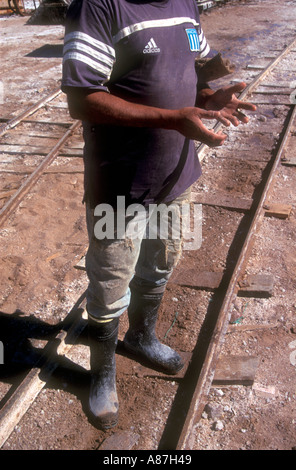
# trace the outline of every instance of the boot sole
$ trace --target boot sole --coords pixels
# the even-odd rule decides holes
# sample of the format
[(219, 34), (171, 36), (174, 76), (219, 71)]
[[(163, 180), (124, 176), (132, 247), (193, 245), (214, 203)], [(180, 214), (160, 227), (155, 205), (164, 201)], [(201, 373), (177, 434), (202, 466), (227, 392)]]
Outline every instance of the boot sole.
[(90, 420), (94, 426), (95, 427), (103, 431), (110, 429), (118, 425), (118, 416), (113, 417), (109, 419), (108, 418), (104, 419), (102, 419), (93, 415), (92, 415), (90, 419)]

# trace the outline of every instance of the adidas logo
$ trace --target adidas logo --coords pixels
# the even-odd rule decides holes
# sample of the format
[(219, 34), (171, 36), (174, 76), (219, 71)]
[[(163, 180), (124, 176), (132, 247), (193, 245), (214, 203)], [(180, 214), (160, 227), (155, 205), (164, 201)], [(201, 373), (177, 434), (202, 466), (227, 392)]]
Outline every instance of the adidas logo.
[(158, 53), (160, 52), (160, 48), (158, 48), (153, 38), (151, 38), (147, 45), (145, 47), (143, 51), (144, 54), (151, 53)]

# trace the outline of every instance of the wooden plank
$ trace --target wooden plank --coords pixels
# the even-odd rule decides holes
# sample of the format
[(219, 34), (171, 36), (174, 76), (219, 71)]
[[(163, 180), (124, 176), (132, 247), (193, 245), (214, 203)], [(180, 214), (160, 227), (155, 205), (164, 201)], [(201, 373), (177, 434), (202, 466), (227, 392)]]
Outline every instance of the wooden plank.
[(281, 160), (282, 165), (289, 166), (296, 166), (296, 157), (292, 157), (286, 158), (286, 157), (282, 159), (282, 162)]
[(255, 375), (259, 364), (259, 358), (252, 356), (221, 356), (218, 361), (216, 367), (214, 377), (212, 384), (215, 385), (252, 385), (255, 379)]
[[(41, 155), (47, 155), (52, 149), (52, 147), (45, 147), (37, 146), (39, 147), (29, 145), (25, 146), (17, 145), (12, 145), (0, 144), (0, 152), (7, 154), (18, 154)], [(72, 148), (63, 148), (59, 153), (59, 155), (66, 156), (74, 156), (83, 157), (83, 150), (79, 148)]]
[(263, 274), (259, 274), (255, 275), (248, 275), (246, 278), (239, 282), (239, 288), (238, 295), (243, 296), (253, 297), (257, 296), (262, 296), (267, 297), (272, 296), (274, 284), (274, 280), (272, 276)]
[[(73, 123), (73, 121), (50, 121), (46, 120), (30, 119), (22, 119), (22, 124), (38, 124), (47, 125), (51, 127), (58, 126), (67, 127), (71, 127), (71, 126)], [(0, 119), (0, 123), (1, 122), (5, 123), (10, 121), (10, 118), (1, 117)]]
[[(176, 284), (194, 288), (215, 290), (219, 287), (223, 277), (223, 272), (200, 272), (195, 269), (190, 269), (188, 270), (184, 269), (182, 270), (176, 270), (172, 275), (169, 282)], [(255, 297), (261, 296), (268, 297), (272, 295), (274, 283), (273, 277), (265, 274), (259, 274), (255, 275), (249, 275), (239, 282), (238, 295), (242, 296)]]
[(253, 201), (248, 199), (239, 198), (224, 194), (214, 194), (214, 195), (206, 193), (201, 193), (193, 192), (191, 195), (192, 202), (208, 205), (221, 207), (229, 209), (233, 209), (241, 211), (249, 210), (251, 208)]
[(273, 203), (271, 204), (264, 205), (265, 212), (265, 216), (274, 217), (278, 218), (285, 219), (289, 217), (293, 206), (289, 205), (276, 203)]
[(259, 155), (253, 151), (245, 149), (242, 151), (236, 147), (233, 146), (228, 148), (223, 146), (223, 149), (216, 149), (212, 154), (215, 159), (226, 160), (239, 160), (255, 162), (262, 163), (270, 161), (270, 152), (267, 148), (261, 150), (265, 152), (263, 153)]
[(81, 168), (66, 168), (57, 166), (54, 168), (49, 168), (48, 170), (44, 171), (44, 174), (84, 174), (84, 170)]
[(282, 106), (291, 106), (290, 97), (286, 95), (286, 99), (283, 99), (283, 96), (279, 95), (280, 96), (274, 95), (273, 94), (272, 99), (268, 96), (265, 97), (264, 95), (260, 97), (258, 94), (256, 97), (252, 97), (252, 103), (258, 105)]
[(131, 450), (137, 443), (140, 437), (139, 435), (131, 431), (119, 431), (106, 438), (97, 450), (109, 451), (110, 450)]
[(238, 333), (244, 332), (247, 331), (252, 331), (269, 330), (274, 328), (278, 328), (278, 324), (262, 325), (255, 325), (257, 324), (252, 325), (236, 324), (229, 324), (227, 334)]
[(10, 146), (10, 145), (23, 146), (27, 146), (42, 147), (47, 146), (53, 144), (53, 146), (60, 137), (61, 139), (62, 133), (58, 136), (54, 135), (45, 135), (41, 136), (31, 135), (34, 134), (29, 132), (17, 134), (16, 135), (15, 131), (11, 131), (11, 132), (4, 135), (1, 140), (1, 145)]
[(1, 153), (10, 154), (31, 154), (44, 155), (48, 154), (51, 149), (51, 147), (43, 147), (45, 146), (39, 147), (33, 146), (27, 145), (29, 146), (20, 145), (8, 144), (10, 145), (4, 144), (0, 144), (0, 151)]
[(264, 65), (248, 64), (247, 64), (246, 68), (249, 69), (259, 70), (263, 70), (267, 67)]
[(75, 262), (74, 268), (81, 270), (85, 270), (86, 269), (85, 266), (85, 258), (86, 252), (88, 248), (85, 248), (85, 253), (80, 259), (76, 264)]
[[(77, 167), (66, 167), (63, 165), (57, 165), (50, 167), (42, 173), (44, 174), (59, 173), (57, 174), (66, 173), (82, 173), (83, 175), (84, 171), (83, 166)], [(1, 169), (0, 167), (0, 174), (24, 175), (28, 175), (34, 172), (36, 168), (37, 167), (32, 167), (16, 166), (16, 165), (11, 169)]]
[[(37, 134), (36, 131), (30, 131), (26, 130), (21, 133), (14, 131), (6, 134), (1, 140), (1, 146), (3, 146), (5, 152), (5, 146), (11, 147), (13, 151), (17, 150), (21, 147), (27, 148), (28, 147), (44, 148), (49, 146), (53, 146), (62, 136), (62, 129), (60, 129), (60, 133), (54, 132), (49, 132), (41, 134)], [(84, 149), (84, 142), (78, 137), (77, 138), (73, 138), (65, 145), (65, 149), (66, 148)]]
[(253, 91), (252, 94), (272, 95), (274, 95), (275, 92), (278, 95), (290, 95), (291, 93), (291, 89), (284, 91), (273, 90), (265, 91), (267, 90), (261, 91), (262, 90)]
[(190, 269), (186, 270), (184, 269), (182, 270), (175, 270), (172, 275), (169, 282), (176, 284), (183, 285), (190, 287), (205, 289), (214, 289), (218, 288), (223, 277), (223, 273), (219, 272), (200, 272), (195, 269)]
[(0, 199), (4, 199), (9, 197), (13, 195), (15, 193), (16, 189), (12, 189), (14, 190), (9, 190), (0, 192)]

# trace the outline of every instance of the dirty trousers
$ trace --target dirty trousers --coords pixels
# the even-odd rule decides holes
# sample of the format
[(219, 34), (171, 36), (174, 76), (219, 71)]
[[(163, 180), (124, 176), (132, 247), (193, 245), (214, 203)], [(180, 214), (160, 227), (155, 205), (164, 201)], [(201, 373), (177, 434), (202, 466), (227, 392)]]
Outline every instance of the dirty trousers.
[(190, 188), (173, 201), (162, 205), (165, 209), (161, 216), (165, 233), (165, 239), (159, 223), (155, 224), (156, 214), (160, 206), (152, 205), (146, 208), (142, 205), (139, 211), (124, 208), (120, 220), (125, 220), (123, 233), (119, 233), (118, 227), (112, 230), (118, 217), (118, 210), (113, 210), (109, 205), (101, 205), (102, 209), (107, 206), (108, 220), (105, 211), (105, 229), (109, 222), (110, 231), (106, 230), (105, 234), (101, 235), (101, 230), (98, 235), (97, 223), (102, 227), (102, 215), (97, 215), (99, 206), (95, 210), (86, 205), (86, 217), (89, 240), (89, 245), (86, 257), (86, 270), (89, 282), (87, 293), (87, 311), (89, 316), (100, 321), (106, 321), (120, 316), (128, 307), (131, 295), (130, 286), (131, 280), (134, 289), (142, 293), (155, 295), (163, 293), (174, 268), (177, 264), (182, 254), (182, 234), (177, 229), (172, 237), (172, 225), (182, 218), (181, 205), (190, 201)]

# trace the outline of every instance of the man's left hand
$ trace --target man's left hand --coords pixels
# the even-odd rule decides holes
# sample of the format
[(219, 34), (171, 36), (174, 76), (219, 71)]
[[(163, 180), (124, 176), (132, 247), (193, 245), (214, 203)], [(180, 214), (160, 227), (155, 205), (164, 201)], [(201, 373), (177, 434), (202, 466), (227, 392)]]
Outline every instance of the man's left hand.
[(246, 123), (250, 120), (241, 110), (252, 111), (256, 111), (256, 106), (251, 103), (242, 101), (236, 97), (236, 93), (240, 93), (245, 89), (246, 85), (244, 82), (240, 82), (240, 83), (222, 88), (216, 91), (210, 90), (208, 89), (202, 90), (204, 103), (204, 109), (208, 110), (219, 111), (222, 117), (230, 124), (237, 126), (241, 123)]

